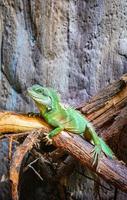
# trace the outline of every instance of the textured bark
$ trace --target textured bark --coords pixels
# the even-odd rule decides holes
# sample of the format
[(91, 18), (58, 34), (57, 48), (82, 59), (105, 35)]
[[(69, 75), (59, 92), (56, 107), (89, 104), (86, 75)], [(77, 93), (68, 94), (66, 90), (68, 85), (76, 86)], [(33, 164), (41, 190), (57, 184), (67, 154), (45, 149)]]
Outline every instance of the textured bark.
[[(62, 148), (63, 150), (68, 152), (80, 162), (84, 166), (86, 166), (92, 170), (93, 170), (108, 181), (116, 186), (123, 191), (127, 192), (127, 168), (120, 162), (116, 160), (112, 160), (107, 158), (103, 155), (103, 157), (99, 159), (99, 161), (96, 168), (92, 165), (93, 158), (91, 152), (93, 147), (77, 135), (69, 134), (63, 132), (57, 136), (53, 138), (53, 142), (58, 148)], [(12, 182), (12, 195), (14, 200), (18, 200), (18, 194), (19, 176), (21, 168), (22, 161), (24, 157), (29, 150), (31, 150), (32, 146), (36, 144), (38, 142), (37, 139), (39, 136), (41, 132), (46, 131), (42, 129), (36, 133), (30, 134), (29, 135), (26, 139), (23, 144), (18, 147), (16, 151), (12, 160), (12, 162), (10, 170), (10, 178)], [(65, 174), (62, 169), (59, 169), (60, 173), (60, 175), (58, 172), (57, 178), (60, 177), (65, 176)], [(66, 171), (64, 166), (64, 172)]]
[(30, 134), (29, 135), (26, 139), (21, 146), (18, 147), (15, 153), (11, 163), (10, 170), (10, 177), (12, 189), (11, 192), (12, 190), (12, 196), (13, 200), (17, 200), (19, 199), (18, 190), (19, 183), (20, 179), (19, 177), (21, 168), (21, 166), (23, 159), (29, 150), (30, 151), (32, 149), (33, 145), (37, 143), (38, 142), (38, 138), (40, 134), (37, 130), (36, 133), (34, 132)]
[[(12, 132), (16, 133), (17, 132), (23, 132), (33, 130), (35, 128), (41, 128), (47, 126), (47, 124), (38, 117), (34, 118), (24, 114), (24, 115), (17, 114), (12, 112), (6, 112), (2, 111), (4, 112), (0, 112), (0, 133), (5, 133)], [(44, 130), (47, 131), (47, 129)]]
[[(106, 128), (109, 131), (105, 135), (106, 140), (108, 141), (112, 138), (116, 143), (117, 146), (119, 142), (119, 137), (120, 133), (119, 132), (127, 125), (127, 121), (125, 120), (126, 116), (127, 92), (127, 75), (124, 75), (121, 79), (105, 89), (92, 99), (84, 106), (80, 108), (81, 111), (86, 113), (89, 120), (91, 120), (99, 131), (103, 133)], [(57, 136), (53, 138), (53, 142), (58, 148), (62, 148), (63, 150), (68, 152), (74, 157), (81, 163), (91, 169), (96, 171), (96, 173), (115, 185), (123, 191), (127, 191), (127, 171), (125, 165), (122, 165), (123, 162), (113, 161), (104, 157), (100, 158), (96, 170), (92, 164), (92, 157), (91, 153), (92, 147), (85, 141), (78, 136), (77, 135), (69, 134), (63, 132)], [(11, 132), (28, 131), (37, 128), (41, 128), (42, 132), (48, 132), (52, 129), (44, 122), (38, 117), (30, 117), (26, 115), (17, 114), (9, 112), (0, 112), (0, 129), (1, 133)], [(17, 150), (14, 155), (10, 173), (11, 174), (13, 196), (14, 199), (18, 199), (18, 192), (17, 188), (19, 183), (19, 174), (22, 160), (25, 155), (31, 148), (38, 138), (30, 136)], [(52, 153), (51, 157), (55, 157), (54, 160), (59, 158), (55, 156), (56, 151)], [(12, 135), (12, 137), (18, 137), (18, 132), (17, 135)], [(114, 124), (115, 122), (115, 132), (113, 130)], [(107, 111), (111, 113), (110, 115), (107, 115)], [(116, 120), (120, 118), (120, 122)], [(61, 170), (59, 167), (60, 173), (61, 175)], [(115, 153), (119, 153), (116, 150)], [(113, 142), (110, 144), (113, 145)], [(60, 156), (64, 153), (63, 153), (58, 156)]]
[[(115, 185), (116, 186), (122, 190), (126, 192), (127, 192), (127, 169), (124, 164), (123, 166), (121, 161), (121, 163), (117, 161), (113, 161), (109, 159), (104, 157), (99, 159), (96, 170), (94, 168), (92, 165), (92, 162), (93, 158), (91, 153), (92, 149), (89, 145), (76, 135), (72, 135), (72, 134), (69, 135), (65, 133), (63, 133), (58, 136), (55, 137), (54, 140), (53, 140), (56, 146), (63, 149), (67, 151), (80, 162), (84, 165), (82, 166), (86, 166), (91, 169), (96, 171), (96, 173)], [(108, 174), (107, 172), (108, 170)]]
[(120, 80), (115, 82), (104, 90), (99, 92), (97, 96), (93, 97), (86, 105), (79, 107), (80, 111), (91, 121), (100, 133), (103, 138), (109, 143), (117, 154), (118, 157), (126, 162), (127, 150), (126, 152), (127, 147), (126, 140), (126, 129), (127, 123), (126, 125), (127, 119), (127, 106), (126, 108), (127, 102), (127, 74), (125, 74)]
[(0, 97), (1, 107), (10, 110), (15, 110), (22, 111), (31, 110), (32, 104), (30, 105), (25, 95), (25, 91), (28, 86), (34, 83), (38, 83), (51, 86), (57, 89), (70, 103), (78, 104), (79, 101), (83, 101), (94, 95), (99, 90), (120, 76), (127, 71), (126, 65), (127, 61), (126, 57), (127, 51), (126, 39), (127, 27), (126, 29), (127, 12), (126, 1), (117, 0), (116, 2), (110, 0), (106, 1), (101, 0), (97, 1), (85, 1), (81, 0), (75, 1), (73, 0), (69, 1), (65, 0), (63, 4), (63, 0), (55, 1), (49, 0), (45, 1), (11, 0), (1, 0), (0, 6), (1, 12), (1, 21), (2, 31), (0, 32), (1, 66), (1, 95)]

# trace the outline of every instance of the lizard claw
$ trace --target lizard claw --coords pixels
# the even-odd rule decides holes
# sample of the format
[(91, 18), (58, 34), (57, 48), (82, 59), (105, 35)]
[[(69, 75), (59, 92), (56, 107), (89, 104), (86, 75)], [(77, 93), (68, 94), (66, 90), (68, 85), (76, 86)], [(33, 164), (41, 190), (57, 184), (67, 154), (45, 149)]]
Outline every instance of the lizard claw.
[(45, 145), (51, 145), (52, 143), (52, 139), (50, 139), (47, 133), (43, 133), (44, 136), (42, 140), (47, 144)]
[(91, 153), (93, 157), (93, 161), (92, 165), (95, 166), (93, 165), (97, 165), (98, 160), (100, 156), (102, 150), (100, 145), (96, 145), (91, 152)]
[(41, 114), (39, 113), (29, 112), (26, 114), (30, 117), (41, 117)]

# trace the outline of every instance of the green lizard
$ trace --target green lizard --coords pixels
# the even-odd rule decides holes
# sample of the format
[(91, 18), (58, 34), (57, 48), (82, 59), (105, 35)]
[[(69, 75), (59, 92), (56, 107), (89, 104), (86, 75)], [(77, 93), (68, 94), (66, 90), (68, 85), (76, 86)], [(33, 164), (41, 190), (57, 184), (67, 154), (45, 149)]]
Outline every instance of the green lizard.
[(105, 154), (105, 155), (111, 157), (109, 158), (113, 158), (114, 155), (112, 151), (108, 146), (103, 140), (103, 139), (99, 137), (95, 131), (95, 130), (91, 123), (78, 111), (72, 108), (66, 108), (61, 104), (59, 95), (57, 93), (54, 89), (46, 87), (43, 87), (39, 85), (33, 85), (33, 86), (27, 89), (28, 93), (28, 94), (35, 102), (39, 110), (41, 115), (48, 123), (54, 127), (54, 129), (47, 134), (47, 138), (50, 142), (52, 140), (51, 138), (58, 134), (63, 130), (65, 130), (82, 136), (85, 137), (85, 134), (89, 136), (90, 140), (94, 143), (95, 146), (92, 152), (93, 154), (94, 162), (93, 160), (93, 165), (95, 164), (102, 150)]

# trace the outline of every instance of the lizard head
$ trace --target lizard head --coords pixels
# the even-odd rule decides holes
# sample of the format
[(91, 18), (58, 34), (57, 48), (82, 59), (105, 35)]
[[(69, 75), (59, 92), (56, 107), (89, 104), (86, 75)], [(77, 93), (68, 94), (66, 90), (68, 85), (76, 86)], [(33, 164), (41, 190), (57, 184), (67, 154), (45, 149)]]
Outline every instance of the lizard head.
[(43, 105), (44, 106), (48, 108), (49, 109), (51, 109), (53, 105), (54, 101), (55, 103), (59, 102), (59, 98), (55, 90), (51, 88), (41, 86), (37, 84), (36, 85), (32, 85), (34, 86), (28, 88), (27, 90), (28, 94), (35, 102), (39, 107)]

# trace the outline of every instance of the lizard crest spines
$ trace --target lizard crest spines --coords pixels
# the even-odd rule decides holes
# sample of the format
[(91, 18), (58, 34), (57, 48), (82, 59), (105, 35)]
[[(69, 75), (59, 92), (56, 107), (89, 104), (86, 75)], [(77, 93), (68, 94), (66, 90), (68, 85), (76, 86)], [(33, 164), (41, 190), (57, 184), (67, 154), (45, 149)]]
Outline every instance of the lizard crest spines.
[(94, 164), (97, 159), (97, 158), (102, 150), (106, 155), (111, 157), (112, 159), (114, 155), (112, 151), (108, 146), (97, 134), (94, 128), (90, 122), (79, 112), (72, 108), (65, 108), (65, 107), (61, 105), (59, 96), (55, 90), (51, 88), (45, 87), (43, 87), (39, 85), (35, 85), (29, 88), (28, 89), (28, 94), (30, 95), (37, 105), (43, 118), (51, 125), (55, 128), (53, 130), (49, 132), (48, 137), (50, 139), (61, 132), (63, 130), (69, 131), (73, 133), (78, 134), (82, 136), (86, 133), (93, 142), (95, 146), (93, 150)]

